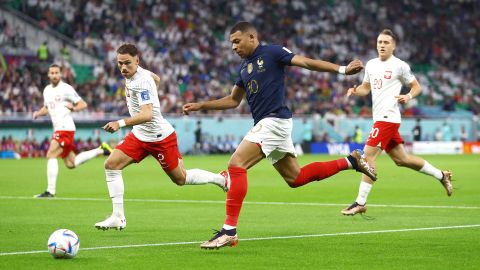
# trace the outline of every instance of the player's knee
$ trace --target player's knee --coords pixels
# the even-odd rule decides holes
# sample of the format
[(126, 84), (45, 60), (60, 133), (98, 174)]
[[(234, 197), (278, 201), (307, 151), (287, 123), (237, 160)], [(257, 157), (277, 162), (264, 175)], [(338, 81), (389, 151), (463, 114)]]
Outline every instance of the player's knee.
[(284, 177), (284, 179), (287, 184), (290, 188), (296, 188), (299, 186), (295, 183), (295, 179), (287, 177)]
[(114, 160), (110, 159), (107, 159), (104, 163), (104, 168), (107, 170), (117, 170), (118, 168), (119, 163)]
[(393, 160), (397, 166), (398, 166), (402, 167), (406, 165), (406, 161), (402, 159), (396, 158), (398, 159), (395, 159)]
[(185, 176), (182, 176), (178, 175), (180, 176), (175, 176), (171, 177), (171, 179), (177, 186), (181, 186), (185, 185), (186, 181), (186, 180)]
[(300, 173), (303, 172), (299, 169), (295, 170), (295, 169), (291, 171), (290, 172), (290, 173), (286, 175), (282, 175), (283, 178), (290, 188), (296, 188), (300, 186), (299, 183), (300, 181), (301, 183), (304, 177), (304, 174)]
[(246, 169), (246, 167), (243, 161), (237, 158), (231, 158), (228, 164), (228, 167), (231, 167), (242, 168)]
[(68, 169), (72, 169), (76, 168), (74, 163), (67, 163), (65, 164)]

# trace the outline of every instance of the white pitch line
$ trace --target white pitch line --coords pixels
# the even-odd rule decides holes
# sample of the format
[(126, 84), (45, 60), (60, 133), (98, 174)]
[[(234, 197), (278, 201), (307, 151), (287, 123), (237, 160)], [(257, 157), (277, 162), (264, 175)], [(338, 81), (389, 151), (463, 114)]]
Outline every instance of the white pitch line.
[[(302, 235), (284, 236), (262, 237), (239, 239), (242, 241), (252, 241), (275, 240), (309, 238), (329, 237), (358, 235), (377, 234), (388, 233), (409, 232), (420, 231), (441, 230), (456, 229), (475, 228), (480, 227), (480, 224), (475, 224), (471, 225), (444, 226), (438, 227), (415, 228), (405, 229), (379, 230), (372, 231), (354, 232), (335, 233)], [(195, 244), (199, 244), (204, 241), (191, 241), (189, 242), (175, 242), (163, 243), (141, 244), (127, 245), (109, 246), (105, 246), (84, 248), (80, 249), (83, 251), (105, 249), (135, 248), (143, 247), (166, 246), (174, 246)], [(0, 253), (0, 256), (21, 255), (40, 253), (46, 253), (46, 250), (38, 250), (36, 251), (14, 252), (8, 252)]]
[[(398, 205), (376, 204), (369, 204), (368, 207), (378, 207), (401, 208), (414, 208), (437, 209), (480, 209), (480, 206), (457, 206), (427, 205)], [(338, 206), (343, 207), (349, 204), (335, 203), (318, 203), (296, 202), (253, 202), (245, 201), (244, 204), (261, 205), (274, 205), (307, 206)], [(191, 203), (218, 204), (224, 204), (226, 201), (202, 200), (173, 200), (151, 199), (124, 199), (124, 201), (129, 202), (145, 202), (168, 203)], [(72, 201), (110, 201), (110, 199), (104, 198), (64, 198), (58, 197), (51, 199), (39, 199), (31, 197), (21, 196), (0, 196), (0, 199), (7, 199), (30, 200), (49, 200)]]

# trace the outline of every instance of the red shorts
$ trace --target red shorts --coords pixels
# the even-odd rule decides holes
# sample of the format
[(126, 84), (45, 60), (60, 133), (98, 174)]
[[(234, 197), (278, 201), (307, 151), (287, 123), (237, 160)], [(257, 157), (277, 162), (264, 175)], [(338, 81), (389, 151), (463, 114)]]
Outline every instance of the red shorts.
[(74, 143), (74, 137), (75, 131), (55, 131), (53, 135), (52, 136), (52, 140), (56, 140), (60, 145), (63, 149), (63, 151), (60, 156), (62, 157), (60, 158), (64, 158), (72, 151), (76, 152), (77, 151), (76, 147)]
[(115, 148), (120, 150), (133, 159), (138, 163), (144, 159), (149, 154), (155, 158), (160, 164), (164, 171), (168, 172), (174, 169), (178, 166), (179, 161), (178, 160), (182, 158), (178, 150), (177, 140), (176, 133), (174, 132), (164, 139), (164, 140), (156, 142), (144, 142), (139, 140), (135, 137), (133, 133), (129, 133)]
[(384, 150), (388, 153), (392, 149), (398, 145), (404, 143), (403, 139), (400, 135), (398, 131), (400, 124), (398, 123), (394, 123), (379, 121), (375, 122), (373, 127), (366, 142), (366, 145), (374, 147), (379, 147)]

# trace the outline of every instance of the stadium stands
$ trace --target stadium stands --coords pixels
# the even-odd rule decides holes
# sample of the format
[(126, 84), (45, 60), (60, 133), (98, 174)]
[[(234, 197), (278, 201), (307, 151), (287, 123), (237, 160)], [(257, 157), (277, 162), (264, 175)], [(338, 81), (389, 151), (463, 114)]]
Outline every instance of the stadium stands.
[[(261, 31), (260, 39), (266, 42), (283, 44), (294, 52), (339, 63), (345, 63), (357, 56), (364, 61), (375, 57), (375, 41), (377, 33), (384, 27), (391, 27), (400, 37), (400, 45), (396, 54), (409, 62), (424, 88), (423, 95), (404, 111), (406, 116), (436, 115), (436, 111), (420, 105), (434, 106), (444, 112), (454, 111), (480, 113), (479, 51), (475, 50), (478, 37), (478, 17), (472, 11), (479, 8), (479, 1), (437, 2), (424, 2), (420, 5), (407, 0), (397, 1), (272, 1), (166, 1), (103, 1), (97, 0), (65, 1), (48, 0), (44, 1), (10, 1), (8, 5), (35, 19), (41, 27), (53, 29), (72, 38), (77, 45), (86, 49), (104, 61), (104, 66), (84, 67), (73, 65), (72, 71), (79, 70), (75, 81), (78, 91), (90, 105), (89, 110), (100, 114), (104, 113), (125, 114), (121, 77), (115, 69), (115, 48), (124, 42), (135, 42), (143, 52), (142, 61), (144, 66), (161, 75), (163, 83), (160, 95), (164, 112), (179, 114), (183, 103), (193, 100), (214, 99), (228, 94), (234, 80), (239, 59), (230, 50), (227, 27), (240, 19), (252, 21)], [(287, 83), (290, 106), (296, 114), (318, 113), (332, 116), (352, 115), (369, 116), (370, 100), (358, 98), (345, 102), (343, 95), (348, 87), (362, 79), (359, 75), (350, 78), (329, 74), (313, 73), (291, 68)], [(39, 93), (45, 85), (45, 65), (34, 60), (7, 55), (7, 68), (1, 81), (0, 113), (29, 112), (42, 105)], [(244, 104), (234, 113), (248, 113), (248, 107)], [(0, 21), (1, 29), (8, 29), (8, 25)], [(7, 35), (12, 31), (6, 31), (5, 41), (14, 37)]]

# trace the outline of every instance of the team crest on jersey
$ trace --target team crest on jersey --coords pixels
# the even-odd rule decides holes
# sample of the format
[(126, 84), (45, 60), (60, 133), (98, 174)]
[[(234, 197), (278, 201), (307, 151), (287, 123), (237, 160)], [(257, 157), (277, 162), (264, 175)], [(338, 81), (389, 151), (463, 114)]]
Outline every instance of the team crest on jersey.
[(258, 72), (264, 72), (265, 70), (264, 65), (263, 67), (264, 61), (260, 56), (257, 60), (258, 70)]
[(55, 97), (55, 101), (58, 101), (56, 102), (61, 101), (61, 96), (60, 95), (56, 95)]
[(247, 66), (247, 70), (248, 74), (251, 74), (253, 70), (253, 64), (251, 63), (250, 62)]
[(141, 93), (141, 97), (142, 101), (146, 101), (151, 99), (150, 98), (148, 91), (142, 91)]
[(387, 79), (391, 79), (392, 73), (392, 71), (385, 71), (384, 74), (384, 78)]

